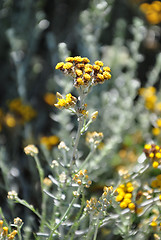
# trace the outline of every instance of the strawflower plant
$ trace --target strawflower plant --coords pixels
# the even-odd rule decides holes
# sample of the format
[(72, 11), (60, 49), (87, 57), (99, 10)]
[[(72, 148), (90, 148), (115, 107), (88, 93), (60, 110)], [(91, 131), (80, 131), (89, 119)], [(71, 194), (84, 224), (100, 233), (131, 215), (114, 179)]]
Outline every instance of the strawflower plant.
[[(125, 239), (148, 239), (153, 233), (154, 239), (161, 239), (160, 229), (161, 183), (161, 174), (160, 170), (161, 158), (161, 147), (153, 143), (148, 143), (144, 145), (143, 152), (136, 162), (135, 166), (114, 179), (107, 181), (102, 188), (102, 194), (96, 196), (91, 194), (92, 181), (96, 182), (98, 178), (90, 177), (90, 171), (91, 163), (96, 152), (100, 145), (103, 138), (103, 133), (95, 131), (88, 131), (89, 127), (96, 119), (99, 113), (96, 109), (91, 115), (86, 102), (86, 99), (89, 92), (97, 85), (103, 83), (111, 78), (111, 71), (109, 66), (104, 66), (103, 62), (98, 60), (92, 65), (87, 57), (75, 56), (77, 57), (67, 57), (65, 62), (60, 62), (56, 65), (56, 69), (60, 70), (63, 74), (68, 75), (73, 79), (73, 85), (77, 92), (76, 96), (72, 93), (68, 93), (64, 96), (58, 92), (55, 107), (60, 111), (68, 111), (76, 117), (78, 124), (74, 139), (70, 138), (68, 143), (60, 140), (57, 150), (58, 160), (47, 160), (50, 168), (50, 174), (46, 176), (39, 157), (41, 153), (35, 145), (29, 145), (24, 148), (25, 154), (34, 158), (39, 175), (40, 180), (41, 198), (41, 206), (37, 210), (35, 207), (19, 197), (16, 191), (12, 190), (8, 193), (8, 199), (24, 206), (31, 210), (37, 217), (40, 223), (39, 230), (36, 234), (35, 239), (41, 239), (43, 237), (49, 240), (56, 239), (79, 239), (94, 240), (99, 239), (99, 232), (107, 227), (111, 231), (110, 234), (111, 239), (118, 235)], [(80, 141), (85, 135), (86, 141), (90, 149), (88, 153), (82, 154), (79, 148)], [(149, 174), (149, 180), (144, 178), (144, 175), (157, 169), (158, 171), (155, 175)], [(22, 236), (18, 233), (20, 240)]]

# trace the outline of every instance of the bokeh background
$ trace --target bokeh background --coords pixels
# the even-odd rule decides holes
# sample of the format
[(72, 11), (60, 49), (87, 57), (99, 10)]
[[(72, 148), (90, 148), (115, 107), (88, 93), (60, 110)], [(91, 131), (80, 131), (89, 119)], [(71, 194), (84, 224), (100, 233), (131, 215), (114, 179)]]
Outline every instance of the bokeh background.
[[(71, 79), (66, 78), (54, 69), (58, 61), (64, 61), (67, 56), (86, 56), (93, 62), (98, 59), (103, 61), (112, 68), (112, 78), (109, 83), (96, 87), (90, 95), (88, 104), (94, 110), (100, 109), (102, 115), (98, 118), (102, 125), (95, 123), (92, 128), (98, 131), (103, 131), (106, 139), (116, 135), (118, 139), (112, 138), (115, 144), (110, 157), (114, 160), (109, 167), (105, 167), (108, 177), (104, 175), (104, 180), (113, 176), (113, 170), (123, 164), (119, 158), (125, 159), (127, 153), (134, 162), (139, 153), (143, 142), (149, 138), (147, 130), (151, 124), (137, 118), (140, 112), (134, 111), (135, 104), (139, 101), (138, 87), (156, 86), (157, 92), (161, 85), (160, 79), (161, 59), (161, 1), (121, 0), (83, 0), (79, 1), (71, 0), (0, 0), (0, 7), (0, 116), (0, 189), (1, 195), (0, 204), (8, 220), (16, 215), (22, 218), (27, 226), (31, 226), (36, 232), (38, 224), (31, 213), (19, 206), (8, 206), (7, 193), (10, 189), (15, 189), (21, 197), (38, 207), (40, 202), (38, 175), (34, 162), (26, 157), (23, 150), (24, 146), (31, 143), (40, 147), (42, 165), (47, 175), (51, 172), (44, 157), (50, 161), (56, 158), (55, 149), (60, 141), (65, 139), (69, 143), (69, 134), (75, 130), (77, 124), (75, 118), (71, 117), (66, 113), (62, 113), (53, 106), (56, 101), (55, 95), (57, 91), (66, 94), (70, 91), (76, 94), (72, 86)], [(139, 144), (135, 150), (125, 151), (128, 146)], [(82, 150), (86, 156), (87, 148), (82, 141)], [(105, 173), (100, 171), (95, 180), (100, 181), (100, 175)], [(140, 134), (140, 128), (144, 124), (144, 130)], [(116, 148), (119, 155), (115, 154)], [(29, 222), (34, 219), (34, 224)], [(121, 150), (122, 141), (124, 146)], [(111, 107), (107, 108), (108, 103)], [(132, 133), (136, 135), (129, 136)]]

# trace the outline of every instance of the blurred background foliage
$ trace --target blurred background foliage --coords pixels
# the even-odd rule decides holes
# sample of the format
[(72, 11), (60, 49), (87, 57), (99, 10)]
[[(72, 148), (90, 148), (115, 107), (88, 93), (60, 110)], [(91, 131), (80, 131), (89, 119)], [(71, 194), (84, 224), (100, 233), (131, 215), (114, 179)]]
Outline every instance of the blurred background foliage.
[[(55, 94), (59, 90), (63, 95), (73, 90), (71, 80), (54, 71), (57, 61), (64, 61), (67, 56), (86, 56), (93, 62), (98, 59), (103, 60), (105, 64), (110, 66), (112, 70), (112, 78), (107, 84), (95, 87), (91, 93), (87, 102), (91, 110), (99, 110), (99, 116), (96, 122), (92, 125), (90, 130), (103, 131), (105, 138), (93, 162), (95, 166), (91, 167), (91, 174), (94, 180), (100, 182), (116, 175), (114, 169), (120, 169), (120, 165), (126, 165), (135, 162), (142, 149), (143, 144), (152, 137), (147, 132), (150, 128), (149, 111), (142, 113), (145, 109), (143, 101), (138, 94), (139, 87), (146, 87), (154, 85), (158, 90), (160, 86), (161, 50), (161, 6), (160, 1), (122, 0), (84, 0), (80, 1), (68, 0), (20, 0), (0, 0), (0, 58), (1, 66), (0, 89), (0, 168), (1, 206), (8, 217), (18, 215), (27, 223), (33, 216), (27, 211), (22, 213), (20, 206), (13, 210), (13, 206), (8, 207), (8, 203), (6, 199), (7, 193), (11, 188), (15, 189), (24, 199), (38, 207), (40, 201), (38, 175), (33, 161), (26, 158), (23, 151), (23, 147), (30, 143), (38, 144), (41, 149), (41, 161), (47, 176), (50, 172), (46, 159), (50, 162), (58, 155), (55, 147), (63, 139), (70, 147), (69, 134), (76, 128), (76, 121), (67, 112), (56, 110), (53, 105), (56, 101)], [(88, 149), (82, 140), (82, 156), (87, 154)], [(36, 222), (33, 227), (36, 232), (37, 227)], [(107, 146), (102, 152), (103, 145)], [(101, 174), (105, 177), (100, 178)]]

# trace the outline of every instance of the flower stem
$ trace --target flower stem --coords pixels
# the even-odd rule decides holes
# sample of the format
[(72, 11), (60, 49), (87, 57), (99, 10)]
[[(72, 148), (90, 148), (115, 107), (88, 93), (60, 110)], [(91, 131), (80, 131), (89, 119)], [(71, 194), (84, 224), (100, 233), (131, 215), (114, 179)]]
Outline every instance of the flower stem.
[(67, 217), (69, 212), (73, 205), (76, 199), (77, 198), (73, 198), (69, 206), (66, 211), (62, 217), (60, 221), (52, 230), (48, 239), (48, 240), (52, 240), (53, 239), (52, 236), (55, 231), (61, 224), (65, 219), (66, 221), (66, 217)]
[(99, 216), (98, 214), (97, 223), (96, 221), (96, 226), (94, 234), (93, 240), (96, 240), (98, 231), (99, 223)]

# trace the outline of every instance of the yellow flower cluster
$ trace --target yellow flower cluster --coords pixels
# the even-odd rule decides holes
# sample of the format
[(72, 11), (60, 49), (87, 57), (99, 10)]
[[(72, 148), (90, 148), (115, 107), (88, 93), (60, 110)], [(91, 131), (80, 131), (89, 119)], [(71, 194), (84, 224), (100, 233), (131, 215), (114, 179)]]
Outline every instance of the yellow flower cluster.
[(59, 62), (56, 66), (55, 68), (61, 70), (64, 74), (68, 74), (72, 76), (74, 79), (74, 85), (76, 88), (85, 87), (92, 85), (96, 85), (100, 83), (104, 83), (105, 80), (109, 80), (111, 77), (110, 71), (111, 71), (109, 67), (103, 67), (103, 65), (104, 65), (102, 61), (95, 61), (95, 64), (93, 65), (90, 64), (90, 60), (86, 57), (83, 57), (77, 56), (75, 57), (69, 57), (65, 59), (66, 63), (62, 62)]
[(47, 104), (52, 106), (53, 105), (56, 103), (56, 96), (52, 93), (49, 92), (44, 95), (44, 100)]
[(11, 191), (9, 191), (7, 197), (8, 199), (12, 200), (16, 200), (18, 196), (17, 192), (13, 190)]
[(80, 170), (77, 174), (75, 174), (73, 178), (74, 182), (81, 186), (82, 185), (83, 185), (87, 188), (89, 188), (92, 183), (92, 182), (93, 181), (89, 180), (89, 176), (87, 174), (87, 170), (85, 169), (84, 171)]
[(94, 131), (95, 132), (87, 132), (86, 136), (86, 140), (87, 144), (92, 145), (98, 146), (102, 140), (103, 138), (103, 133), (102, 132), (98, 132)]
[(13, 240), (17, 234), (19, 232), (16, 230), (12, 231), (9, 235), (8, 231), (8, 227), (4, 226), (3, 228), (3, 220), (0, 220), (0, 239), (11, 240)]
[(38, 154), (39, 152), (38, 148), (34, 145), (29, 145), (25, 147), (24, 150), (25, 154), (28, 155), (34, 156)]
[(56, 94), (58, 102), (55, 104), (54, 103), (55, 107), (56, 107), (60, 109), (65, 108), (67, 109), (75, 106), (77, 101), (77, 98), (76, 98), (70, 93), (66, 95), (65, 100), (63, 97), (58, 91), (57, 94)]
[(114, 192), (113, 191), (113, 187), (111, 186), (107, 187), (106, 185), (103, 190), (103, 194), (102, 195), (99, 199), (98, 201), (95, 197), (93, 197), (89, 200), (86, 201), (86, 203), (85, 212), (89, 212), (88, 213), (92, 212), (92, 214), (98, 215), (96, 214), (106, 212), (107, 208), (112, 201), (112, 196)]
[(159, 112), (160, 114), (161, 110), (161, 101), (159, 101), (157, 96), (156, 95), (156, 88), (152, 86), (145, 88), (140, 88), (139, 93), (144, 99), (145, 101), (145, 107), (150, 110), (152, 111)]
[(23, 104), (21, 99), (18, 98), (13, 100), (9, 103), (9, 107), (10, 111), (14, 113), (18, 119), (20, 123), (24, 124), (24, 123), (29, 121), (36, 117), (36, 112), (31, 106), (24, 104)]
[(151, 3), (142, 3), (140, 6), (140, 10), (145, 14), (147, 21), (151, 24), (159, 24), (161, 21), (161, 2), (159, 1), (154, 1)]
[(40, 138), (40, 143), (44, 145), (45, 145), (48, 150), (51, 150), (53, 146), (57, 145), (59, 142), (60, 141), (58, 137), (54, 135), (50, 135), (52, 136), (44, 136)]
[(145, 153), (147, 157), (151, 159), (153, 168), (158, 168), (158, 167), (161, 163), (161, 149), (158, 145), (152, 144), (146, 144), (144, 147), (144, 153)]
[(129, 208), (131, 210), (135, 210), (135, 205), (132, 201), (132, 193), (134, 189), (133, 184), (131, 182), (127, 182), (129, 183), (119, 185), (117, 189), (116, 188), (116, 192), (119, 194), (116, 196), (116, 201), (119, 202), (120, 202), (120, 206), (122, 209)]
[(156, 90), (155, 88), (151, 86), (152, 87), (144, 88), (140, 88), (139, 93), (144, 99), (145, 101), (145, 107), (150, 110), (154, 111), (156, 102), (157, 100), (157, 98), (155, 94), (156, 94)]

